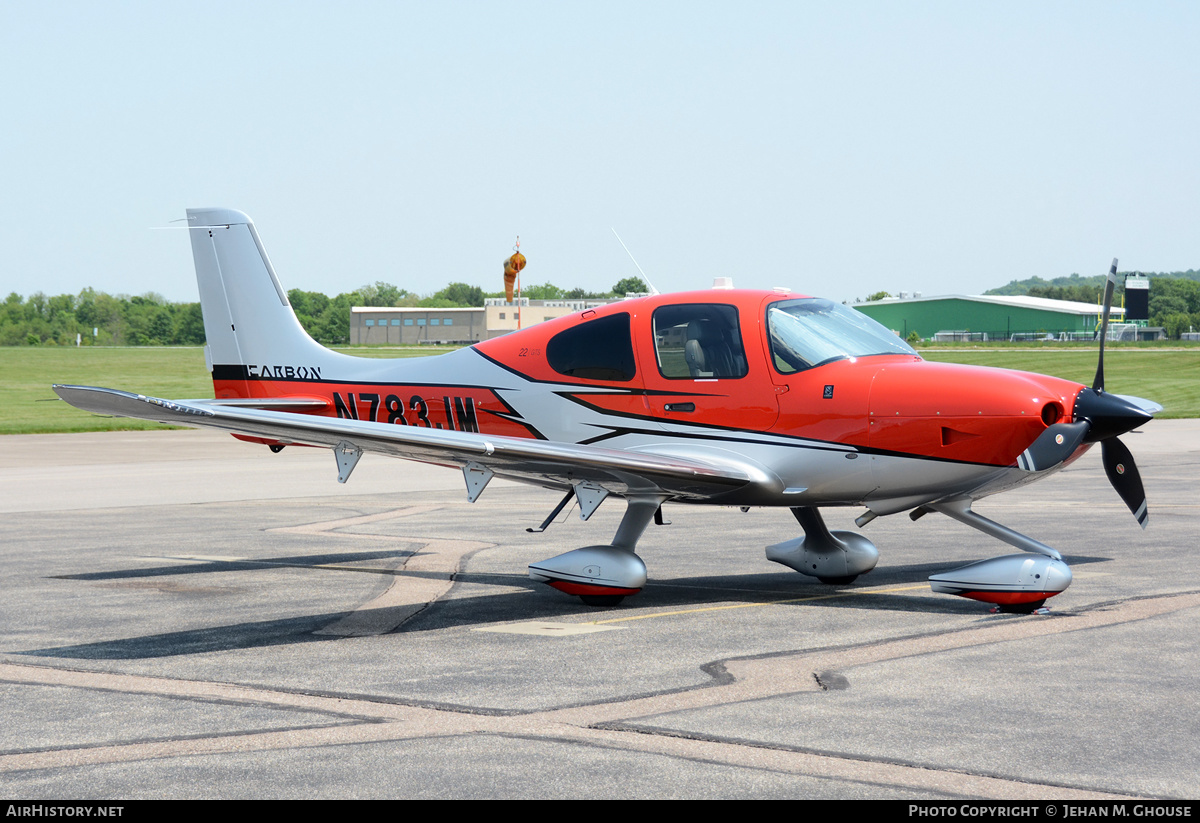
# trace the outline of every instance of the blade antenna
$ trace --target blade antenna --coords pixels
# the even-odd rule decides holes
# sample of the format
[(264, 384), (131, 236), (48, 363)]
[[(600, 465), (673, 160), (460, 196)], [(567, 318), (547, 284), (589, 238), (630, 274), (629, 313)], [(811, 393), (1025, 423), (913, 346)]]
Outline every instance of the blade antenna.
[(1104, 370), (1103, 365), (1104, 351), (1111, 306), (1117, 280), (1117, 272), (1118, 260), (1114, 258), (1105, 284), (1102, 320), (1100, 332), (1100, 339), (1098, 365), (1093, 385), (1093, 389), (1097, 391), (1104, 391)]
[(649, 287), (651, 294), (656, 295), (660, 294), (659, 290), (652, 284), (650, 280), (636, 260), (628, 248), (614, 228), (610, 227), (612, 231), (638, 270), (643, 280)]

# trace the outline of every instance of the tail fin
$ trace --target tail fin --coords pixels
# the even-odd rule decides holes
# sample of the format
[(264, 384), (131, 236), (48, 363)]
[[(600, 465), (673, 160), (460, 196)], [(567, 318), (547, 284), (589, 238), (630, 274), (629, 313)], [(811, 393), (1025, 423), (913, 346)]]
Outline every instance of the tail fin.
[(206, 208), (186, 210), (207, 341), (206, 355), (218, 397), (248, 397), (260, 393), (251, 391), (251, 382), (267, 378), (286, 380), (318, 380), (330, 376), (321, 374), (352, 358), (332, 352), (314, 341), (301, 326), (272, 267), (253, 224), (247, 215), (231, 209)]

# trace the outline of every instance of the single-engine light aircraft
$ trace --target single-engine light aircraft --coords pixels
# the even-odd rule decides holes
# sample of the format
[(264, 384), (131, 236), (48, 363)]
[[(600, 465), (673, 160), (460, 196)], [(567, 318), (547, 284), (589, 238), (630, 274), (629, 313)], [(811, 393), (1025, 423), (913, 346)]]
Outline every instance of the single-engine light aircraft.
[(1069, 585), (1072, 574), (1057, 550), (973, 512), (974, 501), (1052, 475), (1099, 441), (1108, 478), (1143, 527), (1147, 523), (1146, 493), (1131, 454), (1116, 437), (1148, 421), (1162, 407), (1152, 401), (1105, 392), (1102, 344), (1117, 275), (1115, 259), (1106, 284), (1098, 368), (1093, 387), (1039, 374), (927, 362), (896, 335), (859, 312), (829, 300), (787, 292), (716, 289), (630, 299), (553, 320), (439, 356), (391, 362), (332, 353), (309, 337), (298, 322), (250, 218), (236, 210), (189, 209), (187, 215), (216, 399), (167, 400), (103, 388), (55, 385), (60, 397), (84, 411), (223, 430), (278, 451), (292, 443), (333, 449), (340, 481), (345, 483), (364, 451), (462, 469), (468, 500), (476, 501), (494, 475), (557, 490), (565, 496), (541, 526), (543, 531), (573, 498), (584, 521), (609, 497), (625, 499), (625, 514), (609, 543), (579, 548), (528, 566), (531, 577), (593, 605), (612, 605), (644, 588), (647, 568), (634, 549), (665, 502), (790, 508), (804, 534), (766, 548), (768, 558), (828, 584), (846, 584), (877, 566), (878, 550), (862, 533), (827, 529), (820, 507), (865, 506), (858, 527), (881, 515), (941, 513), (1024, 551), (931, 576), (931, 588), (1019, 611), (1032, 611)]

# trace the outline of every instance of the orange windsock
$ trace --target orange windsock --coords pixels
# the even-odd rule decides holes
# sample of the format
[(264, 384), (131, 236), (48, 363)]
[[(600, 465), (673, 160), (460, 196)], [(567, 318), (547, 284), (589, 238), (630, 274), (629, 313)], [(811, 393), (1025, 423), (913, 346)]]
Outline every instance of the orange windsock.
[(520, 252), (516, 252), (504, 261), (504, 276), (506, 300), (511, 303), (513, 299), (514, 286), (519, 272), (526, 266), (526, 258)]

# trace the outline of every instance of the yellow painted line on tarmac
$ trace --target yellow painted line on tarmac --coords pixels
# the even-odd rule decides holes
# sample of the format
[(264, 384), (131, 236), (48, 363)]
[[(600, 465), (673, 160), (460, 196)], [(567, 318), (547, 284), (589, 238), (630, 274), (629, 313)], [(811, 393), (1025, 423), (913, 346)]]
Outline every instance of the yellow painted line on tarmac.
[(606, 620), (591, 621), (591, 623), (599, 625), (700, 613), (752, 608), (826, 600), (858, 595), (894, 593), (924, 589), (928, 591), (929, 585), (924, 584), (878, 589), (866, 589), (848, 590), (830, 594), (761, 602), (726, 605), (668, 611), (639, 615), (634, 615)]

